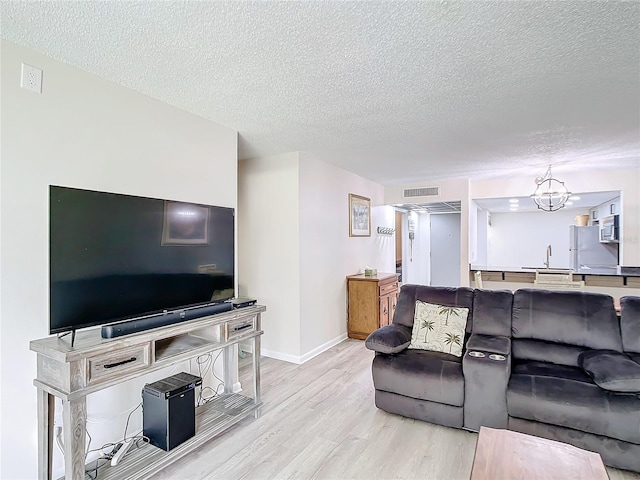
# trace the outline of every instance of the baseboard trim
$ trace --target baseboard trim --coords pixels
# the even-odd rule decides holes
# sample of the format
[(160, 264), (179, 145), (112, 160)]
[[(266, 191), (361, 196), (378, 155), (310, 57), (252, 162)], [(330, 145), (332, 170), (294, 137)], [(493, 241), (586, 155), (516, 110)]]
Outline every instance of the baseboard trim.
[(308, 361), (327, 350), (336, 345), (347, 339), (347, 333), (343, 333), (337, 337), (317, 347), (309, 352), (305, 354), (301, 357), (301, 363), (304, 363)]
[(347, 334), (344, 333), (315, 348), (309, 352), (301, 356), (298, 356), (266, 349), (262, 348), (261, 351), (261, 355), (267, 357), (296, 364), (302, 364), (308, 361), (336, 345), (347, 339)]
[(262, 356), (284, 361), (291, 363), (301, 364), (300, 357), (280, 352), (265, 349), (261, 348), (260, 352)]

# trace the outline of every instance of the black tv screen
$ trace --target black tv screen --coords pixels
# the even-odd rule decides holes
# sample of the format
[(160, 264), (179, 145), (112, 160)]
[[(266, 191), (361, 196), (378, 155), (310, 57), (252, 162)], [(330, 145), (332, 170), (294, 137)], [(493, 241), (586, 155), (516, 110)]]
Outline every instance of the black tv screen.
[(54, 186), (50, 186), (50, 333), (56, 333), (128, 319), (166, 313), (224, 301), (234, 297), (234, 208), (229, 208)]

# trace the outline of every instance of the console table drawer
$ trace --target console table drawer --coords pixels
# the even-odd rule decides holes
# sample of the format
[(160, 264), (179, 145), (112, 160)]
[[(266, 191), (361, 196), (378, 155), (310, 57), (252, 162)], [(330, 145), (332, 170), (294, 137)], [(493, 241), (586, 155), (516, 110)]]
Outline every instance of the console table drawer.
[(122, 349), (95, 357), (87, 358), (87, 381), (88, 385), (95, 384), (116, 377), (120, 376), (124, 373), (134, 372), (146, 368), (150, 363), (150, 343), (144, 344)]
[(380, 296), (386, 295), (387, 294), (396, 292), (398, 289), (398, 283), (396, 282), (391, 282), (393, 283), (384, 284), (379, 286), (380, 292)]
[(252, 332), (256, 331), (256, 317), (254, 317), (235, 320), (230, 321), (224, 324), (223, 330), (224, 334), (224, 341), (232, 341), (233, 339), (246, 334)]

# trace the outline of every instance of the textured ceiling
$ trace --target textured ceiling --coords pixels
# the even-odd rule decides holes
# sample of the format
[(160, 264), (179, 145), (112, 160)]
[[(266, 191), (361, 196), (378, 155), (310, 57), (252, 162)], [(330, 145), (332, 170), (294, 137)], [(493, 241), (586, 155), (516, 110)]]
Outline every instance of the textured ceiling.
[(125, 1), (20, 2), (1, 0), (2, 37), (240, 131), (240, 159), (301, 150), (382, 184), (405, 184), (456, 176), (483, 177), (531, 173), (538, 174), (550, 163), (556, 172), (590, 168), (623, 168), (640, 166), (640, 2), (535, 1), (491, 2), (414, 1), (410, 2), (289, 2)]

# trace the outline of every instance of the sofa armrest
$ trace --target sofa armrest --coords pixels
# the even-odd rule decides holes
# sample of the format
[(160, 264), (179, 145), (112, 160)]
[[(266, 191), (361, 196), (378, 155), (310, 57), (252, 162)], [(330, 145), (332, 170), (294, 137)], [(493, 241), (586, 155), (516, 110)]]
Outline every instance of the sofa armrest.
[(391, 354), (397, 353), (407, 348), (411, 340), (411, 329), (402, 325), (392, 324), (380, 328), (370, 334), (365, 341), (366, 348), (380, 353)]
[(620, 352), (609, 350), (592, 350), (579, 355), (578, 361), (579, 365), (593, 380), (601, 389), (619, 393), (640, 393), (640, 365), (626, 354)]
[(464, 408), (464, 427), (469, 430), (478, 431), (482, 425), (493, 428), (507, 428), (508, 420), (506, 400), (506, 393), (511, 371), (511, 339), (503, 336), (473, 334), (467, 342), (467, 350), (462, 361), (465, 393)]
[(491, 354), (511, 355), (511, 339), (507, 337), (490, 335), (472, 334), (467, 342), (467, 351), (478, 351)]

